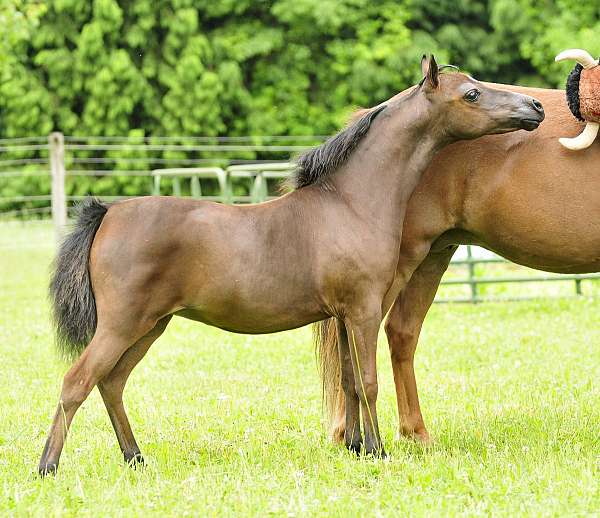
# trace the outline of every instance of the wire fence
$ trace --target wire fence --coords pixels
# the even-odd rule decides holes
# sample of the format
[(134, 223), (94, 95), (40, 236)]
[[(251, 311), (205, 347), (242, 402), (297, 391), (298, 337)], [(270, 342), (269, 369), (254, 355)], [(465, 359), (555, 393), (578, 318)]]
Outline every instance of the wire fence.
[[(195, 197), (229, 203), (259, 202), (280, 195), (282, 181), (288, 176), (295, 155), (323, 141), (323, 136), (158, 137), (126, 136), (104, 137), (70, 136), (54, 133), (46, 137), (0, 139), (0, 221), (43, 219), (52, 217), (56, 238), (60, 236), (75, 203), (92, 194), (108, 201), (157, 194)], [(562, 289), (547, 289), (542, 286), (572, 285), (571, 294), (597, 294), (600, 274), (569, 275), (545, 274), (515, 265), (480, 248), (467, 246), (460, 248), (442, 282), (443, 288), (436, 300), (442, 302), (458, 301), (475, 302), (490, 300), (531, 298), (532, 292), (537, 296), (570, 293)], [(524, 289), (504, 289), (508, 285), (524, 285)], [(22, 246), (36, 246), (34, 242)], [(0, 250), (7, 245), (0, 244)]]
[[(226, 168), (233, 165), (250, 164), (265, 162), (289, 162), (294, 155), (321, 142), (325, 137), (313, 136), (194, 137), (81, 137), (53, 134), (48, 137), (0, 139), (0, 218), (6, 218), (52, 213), (52, 177), (57, 174), (64, 177), (64, 201), (69, 211), (73, 204), (90, 194), (109, 199), (115, 199), (148, 195), (155, 192), (152, 173), (156, 169), (211, 167)], [(250, 184), (240, 176), (232, 184), (232, 193), (249, 195)], [(201, 180), (205, 185), (206, 195), (214, 195), (210, 180)], [(189, 185), (182, 181), (181, 195), (191, 195)], [(58, 171), (52, 171), (53, 162)], [(169, 191), (165, 184), (165, 195)]]

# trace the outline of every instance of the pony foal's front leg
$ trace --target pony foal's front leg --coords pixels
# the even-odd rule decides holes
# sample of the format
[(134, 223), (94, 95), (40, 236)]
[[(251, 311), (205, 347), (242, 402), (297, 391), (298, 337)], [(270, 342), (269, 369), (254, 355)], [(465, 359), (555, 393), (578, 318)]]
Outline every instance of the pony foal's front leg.
[(337, 333), (338, 339), (338, 347), (341, 370), (341, 381), (345, 399), (344, 443), (349, 450), (359, 454), (362, 446), (362, 439), (360, 425), (360, 402), (356, 387), (349, 341), (345, 326), (340, 319), (336, 318)]
[(367, 318), (349, 319), (345, 321), (355, 382), (355, 390), (360, 400), (363, 425), (365, 432), (365, 453), (384, 458), (386, 456), (380, 436), (378, 424), (376, 405), (378, 390), (376, 363), (377, 340), (379, 328), (381, 321), (380, 313)]

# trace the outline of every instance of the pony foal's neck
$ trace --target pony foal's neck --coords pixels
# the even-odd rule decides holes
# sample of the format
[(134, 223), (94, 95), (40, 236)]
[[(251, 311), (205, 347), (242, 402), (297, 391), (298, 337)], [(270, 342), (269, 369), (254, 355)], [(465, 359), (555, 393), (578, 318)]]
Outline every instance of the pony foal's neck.
[(430, 123), (432, 118), (419, 103), (414, 100), (410, 103), (404, 102), (390, 109), (392, 113), (382, 113), (348, 160), (327, 182), (333, 190), (338, 191), (356, 212), (367, 214), (382, 226), (389, 220), (390, 228), (401, 230), (404, 214), (408, 200), (424, 172), (438, 150), (448, 143), (446, 138), (437, 134)]

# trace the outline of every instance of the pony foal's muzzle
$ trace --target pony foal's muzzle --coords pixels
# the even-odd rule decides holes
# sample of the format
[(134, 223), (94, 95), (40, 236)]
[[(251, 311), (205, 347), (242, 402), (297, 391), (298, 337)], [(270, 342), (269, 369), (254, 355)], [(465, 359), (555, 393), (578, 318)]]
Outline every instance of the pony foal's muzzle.
[(534, 98), (530, 97), (525, 101), (525, 105), (522, 116), (520, 118), (520, 122), (521, 128), (530, 131), (536, 130), (545, 118), (545, 112), (542, 103)]

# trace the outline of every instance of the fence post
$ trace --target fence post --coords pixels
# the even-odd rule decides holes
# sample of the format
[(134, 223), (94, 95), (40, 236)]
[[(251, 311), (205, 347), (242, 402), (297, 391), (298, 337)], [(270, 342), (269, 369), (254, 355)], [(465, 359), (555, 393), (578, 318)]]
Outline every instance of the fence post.
[(56, 241), (60, 242), (64, 230), (67, 222), (67, 213), (65, 189), (65, 175), (64, 148), (64, 137), (62, 133), (58, 132), (54, 132), (49, 135), (48, 140), (50, 162), (52, 179), (51, 184), (51, 202), (52, 216)]
[(468, 272), (469, 274), (469, 282), (471, 294), (471, 303), (478, 303), (478, 297), (477, 280), (475, 274), (475, 265), (473, 261), (472, 250), (470, 245), (467, 245)]

